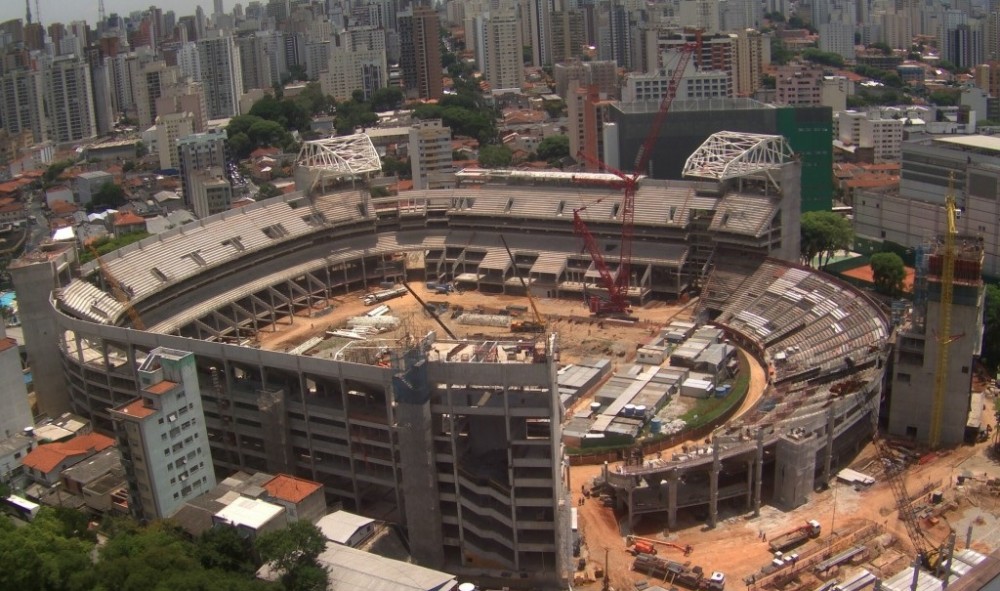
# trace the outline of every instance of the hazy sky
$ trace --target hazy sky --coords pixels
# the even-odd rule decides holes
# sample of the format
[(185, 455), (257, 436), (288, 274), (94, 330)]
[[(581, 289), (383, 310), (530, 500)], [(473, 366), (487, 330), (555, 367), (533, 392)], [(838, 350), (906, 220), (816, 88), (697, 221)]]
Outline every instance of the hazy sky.
[[(41, 22), (46, 26), (53, 22), (61, 22), (65, 24), (75, 20), (85, 20), (92, 26), (97, 22), (99, 0), (37, 0), (41, 13)], [(146, 9), (152, 5), (162, 8), (164, 12), (172, 10), (179, 16), (194, 14), (195, 8), (200, 4), (208, 17), (212, 14), (213, 8), (213, 0), (104, 0), (105, 9), (108, 14), (115, 13), (126, 15), (133, 11)], [(25, 0), (0, 0), (0, 22), (16, 18), (25, 19)], [(231, 11), (237, 0), (224, 0), (223, 5), (227, 12)], [(31, 9), (34, 21), (36, 19), (35, 0), (31, 0)]]

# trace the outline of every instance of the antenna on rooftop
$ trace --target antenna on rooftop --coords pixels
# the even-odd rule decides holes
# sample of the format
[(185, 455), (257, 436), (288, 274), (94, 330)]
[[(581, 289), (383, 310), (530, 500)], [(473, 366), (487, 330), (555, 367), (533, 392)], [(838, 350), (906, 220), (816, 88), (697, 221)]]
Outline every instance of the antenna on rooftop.
[(106, 14), (105, 9), (104, 0), (99, 0), (99, 4), (98, 8), (99, 14), (99, 20), (101, 24), (106, 23)]
[(30, 5), (30, 0), (25, 0), (26, 4), (26, 21), (28, 25), (32, 24), (32, 15)]

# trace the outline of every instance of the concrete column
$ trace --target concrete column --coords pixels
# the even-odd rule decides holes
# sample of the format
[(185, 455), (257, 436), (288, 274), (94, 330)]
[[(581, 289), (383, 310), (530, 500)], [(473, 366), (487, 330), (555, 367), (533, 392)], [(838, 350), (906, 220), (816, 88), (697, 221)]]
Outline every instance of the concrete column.
[(833, 479), (832, 470), (832, 465), (834, 438), (835, 418), (835, 411), (834, 413), (835, 404), (831, 404), (827, 412), (826, 442), (824, 456), (824, 469), (823, 476), (824, 482), (828, 487)]
[(713, 528), (716, 527), (718, 520), (718, 491), (719, 485), (718, 481), (721, 468), (718, 446), (713, 436), (712, 450), (713, 452), (713, 462), (710, 477), (709, 517), (709, 527)]
[(746, 506), (748, 510), (752, 507), (753, 489), (753, 460), (747, 460), (747, 477)]
[(627, 521), (626, 521), (628, 529), (627, 534), (631, 534), (634, 521), (635, 517), (633, 512), (634, 502), (634, 487), (629, 486), (628, 491), (628, 500), (627, 504), (628, 514)]
[(674, 531), (677, 527), (677, 510), (678, 484), (679, 478), (676, 470), (671, 470), (668, 474), (668, 528)]
[(762, 429), (757, 429), (757, 451), (755, 460), (754, 481), (754, 494), (753, 503), (754, 517), (759, 517), (762, 500), (762, 486), (763, 468), (764, 446), (764, 434)]

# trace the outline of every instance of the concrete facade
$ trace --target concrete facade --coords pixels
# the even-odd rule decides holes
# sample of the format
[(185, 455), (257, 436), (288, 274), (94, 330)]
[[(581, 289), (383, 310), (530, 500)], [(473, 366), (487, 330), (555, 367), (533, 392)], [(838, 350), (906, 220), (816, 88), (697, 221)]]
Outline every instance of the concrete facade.
[(122, 461), (130, 491), (130, 512), (144, 522), (170, 517), (190, 499), (215, 487), (216, 483), (197, 374), (194, 355), (187, 352), (159, 347), (150, 352), (137, 371), (140, 387), (140, 396), (111, 410)]

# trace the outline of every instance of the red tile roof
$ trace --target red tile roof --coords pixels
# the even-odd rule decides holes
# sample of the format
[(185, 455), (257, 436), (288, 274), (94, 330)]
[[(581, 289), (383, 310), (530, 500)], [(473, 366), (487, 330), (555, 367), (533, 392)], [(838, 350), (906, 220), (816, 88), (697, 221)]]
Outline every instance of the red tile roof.
[(47, 474), (56, 468), (67, 459), (78, 456), (89, 457), (114, 445), (114, 439), (95, 433), (78, 436), (68, 441), (45, 444), (41, 445), (26, 455), (23, 461), (24, 465)]
[(164, 394), (170, 391), (178, 385), (176, 382), (165, 380), (163, 380), (146, 388), (145, 391), (151, 394), (158, 395)]
[(263, 486), (272, 497), (294, 503), (298, 503), (317, 491), (323, 486), (320, 483), (283, 474), (279, 474), (274, 478), (263, 485)]
[(142, 399), (138, 398), (122, 406), (118, 407), (114, 410), (123, 414), (141, 419), (143, 419), (155, 413), (155, 409), (146, 407)]
[(144, 225), (146, 220), (132, 212), (119, 212), (116, 216), (114, 224), (116, 227), (119, 226)]

